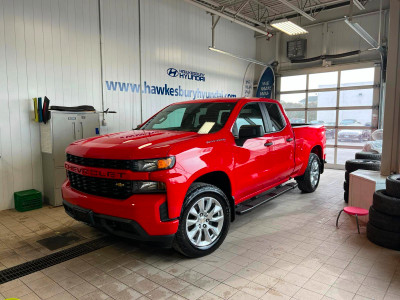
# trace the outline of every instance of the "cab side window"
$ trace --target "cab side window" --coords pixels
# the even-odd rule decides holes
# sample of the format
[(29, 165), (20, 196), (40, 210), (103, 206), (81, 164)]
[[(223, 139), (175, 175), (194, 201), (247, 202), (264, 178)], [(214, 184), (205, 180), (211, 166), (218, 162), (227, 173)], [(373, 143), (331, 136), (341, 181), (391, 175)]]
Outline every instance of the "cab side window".
[(246, 105), (242, 108), (242, 109), (237, 118), (232, 129), (232, 133), (235, 137), (236, 139), (239, 135), (239, 131), (241, 126), (246, 125), (261, 125), (264, 133), (266, 130), (261, 110), (259, 103), (251, 103)]
[(277, 104), (273, 103), (264, 103), (270, 118), (271, 122), (271, 132), (276, 132), (280, 131), (285, 128), (286, 124), (281, 112)]

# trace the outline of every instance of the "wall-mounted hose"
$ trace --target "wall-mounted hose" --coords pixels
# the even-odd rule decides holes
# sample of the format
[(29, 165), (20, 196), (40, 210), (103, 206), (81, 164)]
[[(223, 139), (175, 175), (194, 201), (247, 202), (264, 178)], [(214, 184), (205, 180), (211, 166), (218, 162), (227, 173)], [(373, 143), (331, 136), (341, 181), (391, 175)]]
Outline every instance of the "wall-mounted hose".
[(337, 54), (330, 55), (328, 54), (310, 58), (302, 59), (291, 59), (291, 63), (304, 63), (316, 61), (321, 60), (330, 59), (334, 59), (346, 57), (360, 54), (361, 52), (360, 50), (357, 50), (353, 51)]

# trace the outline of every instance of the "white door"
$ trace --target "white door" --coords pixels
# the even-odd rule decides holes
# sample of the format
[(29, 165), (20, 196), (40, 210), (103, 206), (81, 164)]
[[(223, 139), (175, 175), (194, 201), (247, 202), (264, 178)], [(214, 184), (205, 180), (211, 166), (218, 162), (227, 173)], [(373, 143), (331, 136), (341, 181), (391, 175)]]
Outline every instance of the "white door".
[(86, 113), (88, 114), (83, 114), (78, 116), (79, 118), (79, 129), (81, 133), (82, 138), (87, 138), (99, 135), (100, 129), (99, 114), (95, 113)]
[(53, 151), (55, 167), (63, 167), (66, 159), (65, 150), (70, 144), (76, 140), (82, 138), (79, 136), (77, 136), (76, 129), (79, 124), (78, 119), (77, 121), (78, 116), (77, 114), (67, 113), (52, 113), (53, 147)]

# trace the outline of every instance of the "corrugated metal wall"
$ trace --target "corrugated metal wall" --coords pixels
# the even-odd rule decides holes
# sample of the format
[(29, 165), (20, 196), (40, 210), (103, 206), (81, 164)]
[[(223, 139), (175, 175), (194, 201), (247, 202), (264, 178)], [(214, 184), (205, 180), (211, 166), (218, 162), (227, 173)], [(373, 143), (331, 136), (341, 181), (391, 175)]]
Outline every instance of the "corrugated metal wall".
[[(48, 95), (52, 105), (92, 105), (101, 111), (101, 69), (98, 0), (0, 0), (0, 210), (13, 207), (13, 191), (33, 188), (42, 190), (42, 177), (39, 128), (33, 121), (33, 107), (31, 98)], [(240, 95), (247, 63), (211, 52), (207, 48), (211, 43), (211, 16), (201, 10), (179, 0), (141, 0), (141, 31), (142, 83), (161, 87), (165, 86), (192, 90), (215, 91)], [(194, 97), (180, 97), (143, 94), (143, 110), (138, 92), (132, 92), (132, 86), (120, 84), (140, 84), (139, 59), (139, 19), (138, 2), (130, 0), (101, 0), (104, 82), (104, 106), (119, 113), (107, 116), (108, 132), (127, 130), (141, 123), (141, 115), (145, 119), (167, 104)], [(221, 19), (216, 32), (216, 46), (242, 56), (255, 58), (255, 42), (253, 32)], [(204, 73), (206, 78), (205, 82), (170, 77), (167, 73), (168, 67)], [(107, 87), (105, 81), (119, 83), (115, 90)]]

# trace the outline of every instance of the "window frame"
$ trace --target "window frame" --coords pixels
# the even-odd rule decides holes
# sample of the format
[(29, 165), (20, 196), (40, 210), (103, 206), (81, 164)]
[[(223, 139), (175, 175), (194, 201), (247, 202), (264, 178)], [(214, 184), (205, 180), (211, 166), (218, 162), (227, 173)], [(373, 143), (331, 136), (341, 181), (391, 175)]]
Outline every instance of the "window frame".
[[(259, 102), (262, 103), (261, 107), (264, 111), (265, 116), (267, 120), (269, 126), (268, 127), (269, 131), (264, 134), (271, 134), (278, 133), (283, 131), (287, 128), (287, 124), (288, 125), (284, 116), (281, 111), (280, 107), (277, 103), (264, 101), (265, 102)], [(276, 106), (279, 112), (284, 125), (282, 129), (278, 131), (272, 131), (272, 127), (273, 128), (271, 119), (270, 115), (266, 106), (266, 103), (268, 103)]]
[[(338, 144), (338, 134), (340, 130), (349, 129), (375, 130), (380, 128), (381, 116), (380, 109), (380, 88), (381, 84), (380, 79), (380, 70), (381, 66), (379, 62), (369, 61), (370, 62), (357, 63), (342, 65), (338, 65), (327, 68), (323, 67), (307, 68), (299, 70), (282, 71), (278, 76), (277, 85), (277, 98), (279, 102), (281, 94), (286, 94), (305, 93), (305, 108), (284, 108), (286, 112), (295, 111), (299, 111), (304, 112), (306, 124), (308, 122), (309, 116), (309, 112), (318, 111), (336, 111), (336, 117), (335, 126), (326, 126), (327, 129), (334, 129), (334, 144), (329, 144), (325, 147), (334, 149), (334, 162), (326, 165), (329, 168), (340, 169), (344, 169), (344, 165), (338, 165), (338, 149), (348, 149), (361, 150), (363, 146), (353, 145), (342, 145)], [(375, 68), (373, 84), (367, 85), (341, 86), (341, 72), (354, 69), (362, 69), (365, 68)], [(373, 89), (372, 95), (373, 99), (371, 106), (340, 106), (340, 92), (347, 90), (358, 90), (361, 89)], [(372, 117), (370, 126), (343, 126), (339, 125), (339, 115), (341, 111), (350, 110), (367, 110), (372, 109)], [(331, 72), (333, 71), (338, 71), (338, 78), (336, 87), (317, 89), (309, 89), (309, 85), (310, 75), (318, 73)], [(309, 107), (309, 93), (318, 92), (324, 92), (326, 91), (336, 91), (336, 103), (335, 107)], [(295, 90), (286, 92), (280, 92), (281, 77), (293, 76), (296, 75), (306, 75), (306, 90)], [(373, 124), (373, 118), (374, 114), (378, 117), (377, 124)]]

